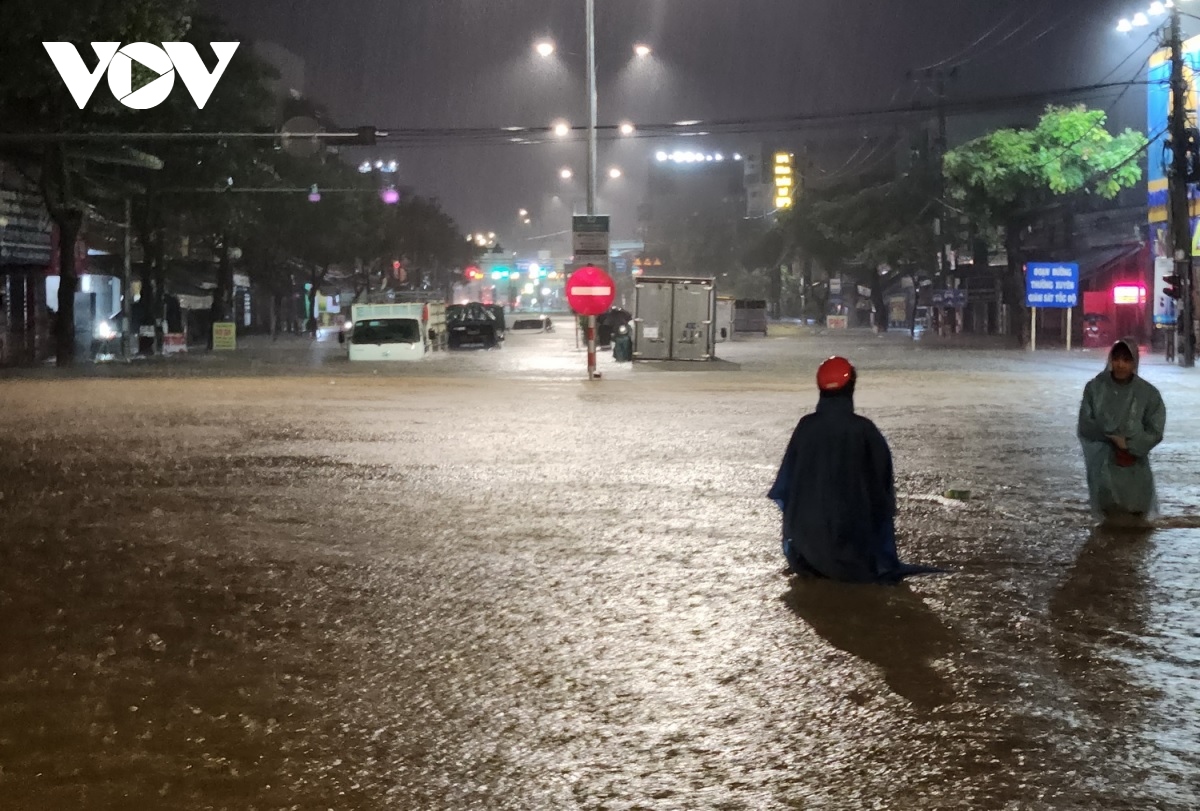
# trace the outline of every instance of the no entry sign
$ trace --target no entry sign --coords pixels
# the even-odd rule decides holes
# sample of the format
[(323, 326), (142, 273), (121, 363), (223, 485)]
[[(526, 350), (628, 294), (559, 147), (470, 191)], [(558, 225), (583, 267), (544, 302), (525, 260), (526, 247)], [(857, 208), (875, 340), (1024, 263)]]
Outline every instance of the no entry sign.
[(567, 281), (565, 289), (567, 300), (574, 313), (585, 316), (598, 316), (608, 311), (615, 298), (615, 285), (611, 277), (601, 268), (589, 265), (576, 270)]

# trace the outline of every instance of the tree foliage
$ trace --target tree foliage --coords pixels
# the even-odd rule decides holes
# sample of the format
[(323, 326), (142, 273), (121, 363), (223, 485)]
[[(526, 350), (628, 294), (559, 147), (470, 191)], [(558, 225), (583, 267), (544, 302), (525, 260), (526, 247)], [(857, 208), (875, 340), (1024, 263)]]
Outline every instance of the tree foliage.
[(978, 225), (1004, 227), (1036, 215), (1058, 197), (1079, 193), (1093, 194), (1111, 200), (1121, 189), (1133, 186), (1141, 179), (1140, 157), (1149, 143), (1143, 134), (1129, 129), (1115, 136), (1106, 130), (1106, 112), (1079, 107), (1049, 107), (1034, 129), (1001, 129), (948, 152), (943, 163), (950, 200), (963, 208)]
[[(122, 222), (125, 199), (133, 198), (134, 231), (142, 253), (142, 319), (158, 324), (164, 313), (163, 293), (178, 262), (211, 263), (217, 275), (212, 317), (230, 317), (233, 271), (235, 263), (277, 297), (289, 295), (307, 283), (313, 296), (322, 282), (366, 266), (389, 270), (398, 259), (433, 275), (470, 258), (469, 246), (453, 221), (434, 201), (414, 197), (392, 207), (381, 203), (375, 177), (359, 175), (332, 152), (296, 157), (269, 140), (240, 138), (138, 142), (124, 144), (101, 141), (67, 144), (40, 138), (0, 150), (0, 157), (37, 185), (58, 228), (62, 260), (57, 326), (58, 362), (69, 363), (74, 356), (74, 296), (78, 283), (72, 259), (77, 236), (91, 224), (100, 232)], [(210, 42), (230, 39), (219, 20), (195, 14), (192, 0), (7, 0), (0, 35), (0, 53), (21, 69), (0, 73), (0, 130), (14, 134), (111, 133), (263, 132), (295, 114), (313, 114), (320, 106), (310, 100), (275, 99), (266, 83), (274, 74), (247, 45), (239, 49), (202, 111), (179, 86), (164, 103), (151, 110), (129, 110), (113, 99), (102, 79), (86, 108), (80, 111), (41, 45), (42, 41), (71, 41), (90, 62), (92, 41), (191, 41), (211, 67)], [(308, 202), (308, 188), (314, 185), (343, 192), (322, 195), (321, 203)]]
[(1004, 279), (1005, 300), (1011, 304), (1021, 303), (1020, 278), (1024, 262), (1022, 233), (1053, 207), (1077, 195), (1092, 195), (1111, 200), (1123, 189), (1133, 187), (1141, 178), (1140, 158), (1149, 144), (1144, 134), (1129, 129), (1114, 136), (1106, 130), (1107, 113), (1081, 106), (1069, 107), (1049, 107), (1033, 129), (1003, 129), (967, 143), (945, 154), (944, 169), (950, 203), (964, 212), (970, 222), (970, 233), (979, 236), (994, 230), (1001, 231), (1009, 267)]

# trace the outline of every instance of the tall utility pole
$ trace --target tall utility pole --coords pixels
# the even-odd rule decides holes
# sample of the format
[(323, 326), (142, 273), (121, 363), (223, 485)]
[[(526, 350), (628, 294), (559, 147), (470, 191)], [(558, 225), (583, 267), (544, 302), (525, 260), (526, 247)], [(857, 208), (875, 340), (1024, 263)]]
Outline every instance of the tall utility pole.
[[(595, 0), (585, 0), (587, 47), (586, 45), (588, 110), (589, 114), (587, 136), (587, 216), (594, 216), (596, 212), (597, 164), (597, 104), (595, 46)], [(597, 379), (599, 375), (596, 370), (595, 350), (596, 346), (596, 316), (588, 316), (586, 331), (588, 362), (588, 379)], [(604, 271), (608, 269), (607, 256)]]
[(595, 0), (586, 0), (587, 69), (588, 100), (587, 161), (587, 214), (591, 216), (596, 214), (597, 162), (597, 104), (595, 46)]
[(133, 325), (132, 260), (132, 198), (127, 196), (125, 200), (125, 211), (123, 257), (122, 303), (123, 329), (121, 335), (121, 356), (123, 360), (129, 360), (134, 350), (136, 336)]
[[(951, 275), (951, 265), (947, 250), (947, 241), (950, 230), (947, 226), (948, 210), (944, 204), (945, 192), (944, 158), (948, 148), (946, 102), (946, 77), (954, 78), (957, 74), (957, 67), (949, 68), (936, 67), (927, 69), (918, 74), (908, 73), (909, 78), (916, 80), (923, 84), (930, 83), (937, 102), (937, 131), (934, 141), (931, 159), (936, 176), (938, 203), (938, 216), (934, 223), (934, 234), (937, 240), (938, 262), (938, 270), (944, 286), (949, 289), (955, 286), (955, 282)], [(942, 317), (939, 312), (939, 324)]]
[(1180, 279), (1181, 324), (1179, 328), (1183, 343), (1180, 365), (1189, 368), (1195, 366), (1195, 315), (1193, 311), (1193, 292), (1194, 288), (1188, 172), (1186, 100), (1188, 96), (1188, 88), (1185, 76), (1180, 10), (1175, 6), (1170, 9), (1171, 92), (1172, 98), (1169, 124), (1172, 147), (1172, 164), (1169, 178), (1170, 224), (1175, 273)]
[[(944, 160), (948, 145), (947, 139), (946, 92), (946, 73), (938, 69), (936, 76), (936, 82), (938, 122), (938, 130), (935, 154), (939, 201), (943, 201), (946, 195), (945, 186)], [(943, 203), (937, 221), (939, 269), (946, 289), (951, 289), (956, 286), (951, 278), (949, 257), (947, 255), (947, 245), (948, 231), (946, 227), (947, 209)], [(945, 334), (949, 334), (949, 330), (944, 329)]]

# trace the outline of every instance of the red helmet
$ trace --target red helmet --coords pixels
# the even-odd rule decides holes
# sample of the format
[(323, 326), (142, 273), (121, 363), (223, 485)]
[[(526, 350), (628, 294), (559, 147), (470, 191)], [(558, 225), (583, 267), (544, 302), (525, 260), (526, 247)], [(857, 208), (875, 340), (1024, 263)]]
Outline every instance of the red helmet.
[(822, 391), (837, 391), (843, 389), (854, 380), (856, 372), (854, 366), (845, 358), (838, 356), (833, 356), (822, 363), (817, 372), (817, 380), (818, 388)]

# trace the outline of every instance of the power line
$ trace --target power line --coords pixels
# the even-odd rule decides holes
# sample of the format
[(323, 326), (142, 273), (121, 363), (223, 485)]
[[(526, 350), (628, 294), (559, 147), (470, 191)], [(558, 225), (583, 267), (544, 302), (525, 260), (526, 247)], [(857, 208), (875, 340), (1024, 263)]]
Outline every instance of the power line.
[[(1069, 10), (1062, 18), (1052, 23), (1035, 36), (1023, 42), (1012, 47), (1008, 52), (1018, 51), (1036, 43), (1064, 24), (1076, 18), (1076, 14), (1073, 10)], [(995, 43), (955, 64), (961, 66), (977, 60), (988, 54), (992, 54), (987, 61), (995, 59), (998, 54), (993, 53), (1001, 43)], [(1030, 23), (1036, 16), (1036, 12), (1034, 16), (1030, 18)]]
[[(881, 126), (938, 112), (939, 104), (908, 104), (875, 108), (754, 118), (717, 119), (685, 125), (666, 123), (640, 125), (632, 136), (620, 135), (620, 124), (600, 125), (596, 128), (608, 139), (625, 138), (660, 139), (675, 137), (776, 132), (872, 125)], [(245, 139), (268, 141), (332, 136), (351, 140), (356, 136), (351, 133), (292, 134), (255, 132), (102, 132), (98, 133), (0, 132), (0, 146), (58, 143), (149, 142), (198, 142)], [(377, 142), (401, 146), (449, 146), (451, 140), (477, 146), (516, 144), (527, 145), (563, 141), (551, 135), (551, 127), (518, 127), (376, 128)], [(943, 105), (946, 114), (963, 114), (1038, 105), (1057, 100), (1090, 98), (1115, 90), (1126, 91), (1133, 84), (1150, 84), (1144, 81), (1106, 82), (1013, 95), (950, 102)]]
[(945, 59), (917, 69), (917, 71), (926, 71), (936, 69), (952, 62), (979, 45), (1002, 27), (1006, 25), (1017, 14), (1020, 9), (1014, 9), (1001, 19), (997, 24), (971, 43)]
[[(923, 116), (937, 112), (938, 104), (910, 104), (908, 105), (824, 113), (799, 114), (789, 116), (701, 121), (685, 126), (667, 123), (640, 125), (632, 136), (620, 136), (618, 124), (599, 125), (598, 129), (608, 138), (629, 138), (656, 139), (704, 135), (781, 131), (859, 124), (875, 119), (881, 125), (893, 120)], [(390, 128), (382, 141), (419, 145), (422, 141), (457, 138), (483, 140), (492, 144), (517, 143), (522, 144), (561, 143), (563, 139), (550, 136), (548, 127), (533, 127), (412, 129)], [(1107, 91), (1125, 91), (1129, 86), (1149, 83), (1137, 80), (1128, 82), (1108, 82), (998, 97), (950, 102), (944, 105), (947, 113), (962, 114), (1035, 105), (1062, 99), (1102, 96)]]
[[(961, 67), (979, 59), (999, 48), (1019, 33), (1031, 25), (1044, 10), (1044, 7), (1039, 7), (1032, 15), (1002, 38), (974, 52), (969, 52), (961, 59), (954, 62), (954, 67)], [(1061, 23), (1056, 23), (1052, 28)]]

